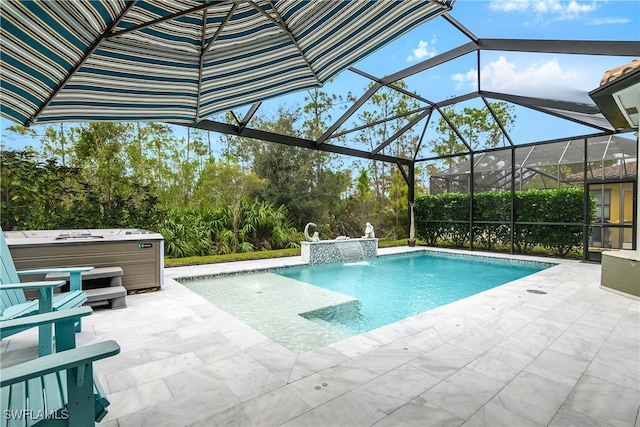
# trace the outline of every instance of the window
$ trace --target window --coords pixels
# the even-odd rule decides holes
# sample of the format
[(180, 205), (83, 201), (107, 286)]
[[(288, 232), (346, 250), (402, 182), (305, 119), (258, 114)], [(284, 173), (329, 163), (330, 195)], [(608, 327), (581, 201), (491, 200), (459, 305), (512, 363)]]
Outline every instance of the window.
[(604, 222), (610, 220), (611, 210), (611, 189), (600, 189), (598, 190), (591, 190), (591, 194), (595, 197), (597, 201), (597, 205), (596, 216), (595, 222)]

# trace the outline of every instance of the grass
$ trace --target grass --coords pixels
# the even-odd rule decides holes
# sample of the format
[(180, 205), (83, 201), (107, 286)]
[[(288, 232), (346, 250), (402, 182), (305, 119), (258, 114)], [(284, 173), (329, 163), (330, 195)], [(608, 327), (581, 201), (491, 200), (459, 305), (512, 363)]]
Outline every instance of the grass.
[[(182, 258), (164, 258), (165, 267), (173, 267), (195, 265), (218, 263), (251, 260), (267, 259), (283, 257), (300, 256), (301, 252), (301, 248), (293, 248), (291, 249), (285, 249), (266, 251), (259, 251), (218, 255), (201, 256)], [(380, 248), (403, 246), (407, 246), (407, 239), (399, 240), (381, 240), (377, 243)], [(539, 256), (553, 256), (548, 249), (536, 247), (528, 254)], [(475, 244), (476, 249), (507, 253), (510, 251), (506, 247), (487, 249)], [(566, 258), (575, 259), (581, 259), (582, 255), (582, 251), (574, 251), (566, 255)], [(453, 247), (451, 244), (447, 245), (446, 242), (439, 242), (439, 247)], [(422, 241), (418, 240), (416, 243), (417, 246), (426, 244)], [(467, 247), (459, 249), (469, 249)]]
[[(301, 252), (301, 248), (294, 248), (292, 249), (285, 249), (265, 251), (256, 251), (252, 252), (202, 256), (198, 256), (182, 258), (169, 258), (165, 257), (164, 263), (166, 267), (173, 267), (195, 265), (218, 263), (251, 260), (266, 259), (283, 257), (300, 256)], [(388, 240), (379, 240), (379, 247), (385, 247), (404, 246), (408, 243), (406, 239), (392, 241)]]
[[(566, 255), (563, 256), (553, 252), (552, 250), (539, 246), (529, 248), (528, 252), (519, 252), (515, 251), (514, 253), (520, 255), (530, 255), (534, 256), (558, 258), (575, 259), (582, 259), (583, 253), (581, 249), (570, 250)], [(510, 249), (508, 245), (493, 245), (491, 248), (475, 241), (474, 245), (474, 249), (483, 251), (510, 254)], [(468, 250), (468, 246), (459, 247), (447, 240), (438, 240), (436, 247), (449, 248), (455, 249)]]
[(165, 267), (172, 267), (217, 263), (251, 260), (275, 258), (281, 257), (300, 256), (300, 248), (293, 248), (291, 249), (285, 249), (265, 251), (258, 251), (242, 253), (223, 254), (219, 255), (198, 256), (182, 258), (164, 258)]

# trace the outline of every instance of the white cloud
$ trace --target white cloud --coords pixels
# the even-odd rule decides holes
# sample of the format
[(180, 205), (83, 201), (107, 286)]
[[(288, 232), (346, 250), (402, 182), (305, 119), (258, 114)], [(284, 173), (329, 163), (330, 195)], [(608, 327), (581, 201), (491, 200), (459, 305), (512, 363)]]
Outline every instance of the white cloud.
[(539, 14), (558, 13), (562, 12), (562, 6), (558, 0), (540, 0), (536, 1), (531, 1), (531, 10)]
[(563, 20), (572, 20), (597, 9), (597, 4), (595, 0), (586, 2), (573, 0), (569, 1), (557, 0), (491, 0), (490, 9), (502, 12), (512, 12), (533, 13), (540, 19), (549, 17), (554, 19)]
[(417, 61), (434, 57), (437, 54), (435, 46), (436, 41), (436, 37), (434, 34), (430, 42), (420, 40), (417, 48), (413, 49), (412, 54), (405, 59), (410, 62), (417, 60)]
[[(587, 78), (578, 71), (563, 69), (556, 58), (552, 58), (540, 63), (533, 63), (523, 68), (517, 66), (515, 62), (509, 62), (505, 56), (500, 56), (497, 60), (484, 66), (481, 71), (481, 86), (483, 90), (543, 98), (561, 99), (589, 89)], [(475, 69), (471, 69), (465, 74), (460, 73), (452, 76), (452, 80), (456, 83), (457, 89), (463, 89), (473, 90), (477, 89), (477, 78)]]
[(490, 8), (494, 10), (505, 12), (515, 12), (513, 11), (521, 12), (525, 11), (529, 8), (530, 4), (530, 0), (492, 0), (490, 4)]
[(583, 3), (581, 4), (574, 0), (571, 0), (565, 10), (570, 13), (580, 14), (581, 13), (587, 13), (595, 10), (596, 6), (595, 2), (588, 4)]
[(628, 18), (620, 18), (611, 17), (607, 18), (597, 18), (590, 20), (585, 23), (588, 25), (600, 25), (621, 24), (626, 24), (631, 22), (632, 21)]
[(458, 73), (453, 75), (452, 78), (456, 84), (455, 86), (456, 90), (466, 89), (477, 90), (477, 69), (471, 69), (465, 73)]

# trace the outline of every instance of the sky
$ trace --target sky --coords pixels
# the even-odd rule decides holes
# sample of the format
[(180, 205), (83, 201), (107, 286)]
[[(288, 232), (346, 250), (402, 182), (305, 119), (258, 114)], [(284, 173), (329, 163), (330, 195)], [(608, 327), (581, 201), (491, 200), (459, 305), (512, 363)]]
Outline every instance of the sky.
[[(479, 38), (547, 39), (570, 40), (640, 40), (640, 1), (630, 0), (586, 1), (530, 0), (497, 0), (487, 1), (457, 0), (450, 14)], [(482, 52), (481, 57), (481, 88), (485, 90), (554, 99), (564, 99), (592, 104), (588, 92), (598, 87), (605, 71), (630, 62), (633, 58), (619, 57), (521, 53), (509, 52)], [(454, 30), (444, 19), (437, 19), (420, 27), (355, 66), (371, 74), (381, 77), (440, 54), (469, 41), (465, 36)], [(406, 79), (409, 89), (434, 102), (477, 90), (477, 60), (475, 54), (470, 54)], [(516, 144), (546, 140), (593, 133), (597, 130), (516, 106), (516, 124), (510, 134)], [(459, 106), (480, 106), (481, 100), (475, 100)], [(429, 138), (429, 130), (424, 138)]]
[[(494, 38), (584, 40), (640, 40), (640, 0), (591, 0), (587, 1), (535, 0), (457, 0), (450, 14), (479, 38)], [(600, 79), (605, 71), (630, 62), (633, 58), (626, 57), (588, 56), (502, 52), (483, 52), (480, 59), (482, 89), (531, 96), (569, 99), (589, 103), (588, 92), (598, 87)], [(467, 38), (442, 18), (436, 18), (411, 31), (357, 64), (356, 68), (378, 77), (388, 75), (435, 56), (467, 42)], [(409, 89), (430, 100), (439, 101), (475, 90), (477, 85), (476, 73), (478, 65), (475, 54), (470, 54), (406, 79)], [(594, 133), (595, 129), (558, 119), (520, 107), (516, 107), (516, 124), (510, 135), (516, 144)], [(368, 80), (346, 70), (324, 87), (323, 91), (345, 95), (349, 91), (358, 97), (367, 90)], [(0, 122), (3, 148), (21, 148), (28, 144), (38, 148), (38, 142), (4, 131), (10, 122), (2, 118)], [(259, 114), (275, 111), (279, 105), (300, 106), (305, 101), (303, 93), (267, 101), (260, 107)], [(178, 137), (187, 133), (183, 127), (175, 127), (175, 133)], [(479, 106), (477, 99), (460, 106)], [(334, 119), (341, 113), (336, 110)], [(238, 110), (240, 117), (244, 111)]]

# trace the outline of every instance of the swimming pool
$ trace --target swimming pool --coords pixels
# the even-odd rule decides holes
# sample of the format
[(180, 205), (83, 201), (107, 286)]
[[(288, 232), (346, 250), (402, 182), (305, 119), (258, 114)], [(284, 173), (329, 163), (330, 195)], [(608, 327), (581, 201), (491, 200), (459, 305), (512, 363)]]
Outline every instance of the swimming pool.
[(497, 258), (423, 251), (409, 254), (382, 256), (370, 260), (350, 263), (292, 267), (261, 272), (183, 281), (184, 285), (274, 340), (299, 353), (332, 343), (397, 321), (478, 293), (545, 269), (554, 264)]
[(508, 261), (497, 259), (445, 254), (419, 253), (410, 255), (380, 257), (373, 260), (351, 263), (296, 267), (274, 271), (280, 275), (358, 298), (358, 306), (355, 311), (331, 307), (308, 313), (300, 313), (303, 317), (313, 320), (323, 320), (351, 334), (359, 334), (452, 302), (542, 270), (550, 266), (540, 263)]

